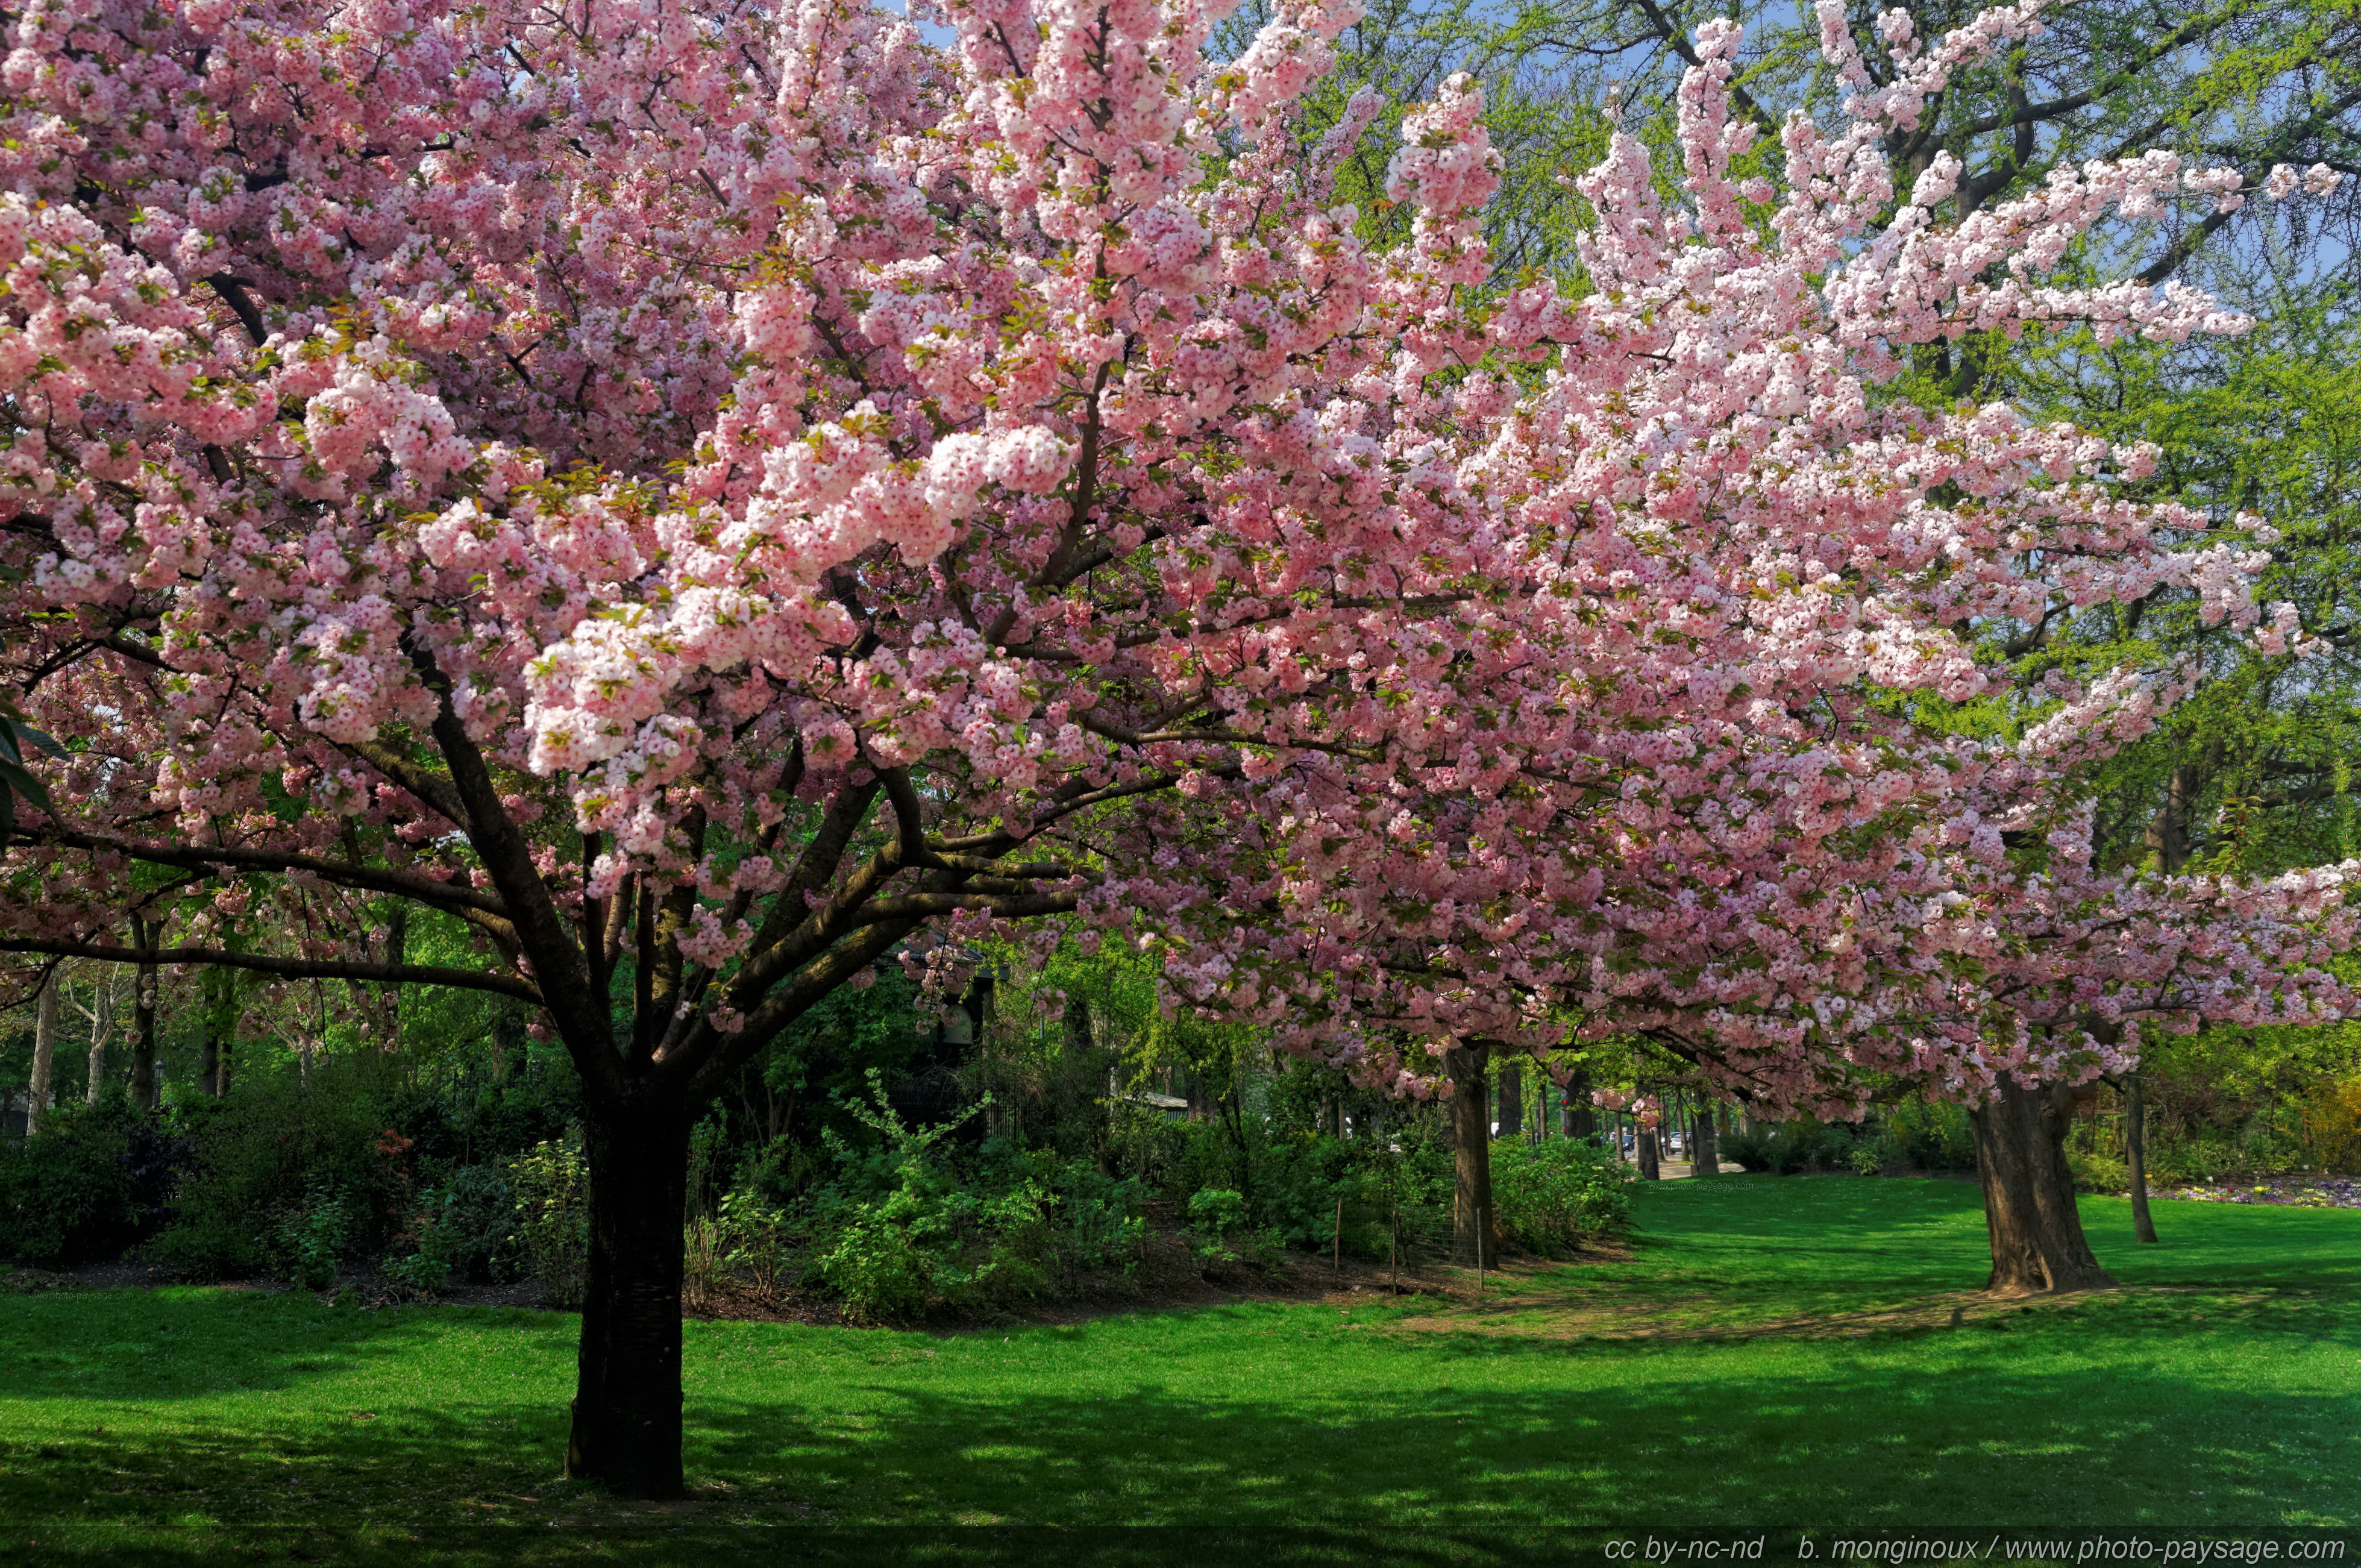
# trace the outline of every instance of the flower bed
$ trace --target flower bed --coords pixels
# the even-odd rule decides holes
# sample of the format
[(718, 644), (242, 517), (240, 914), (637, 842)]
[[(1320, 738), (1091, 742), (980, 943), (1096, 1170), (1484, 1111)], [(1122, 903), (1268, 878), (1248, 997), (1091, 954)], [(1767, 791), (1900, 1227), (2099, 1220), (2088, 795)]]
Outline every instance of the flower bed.
[(2157, 1189), (2152, 1195), (2155, 1199), (2326, 1208), (2361, 1208), (2361, 1178), (2275, 1178), (2259, 1182), (2235, 1182)]

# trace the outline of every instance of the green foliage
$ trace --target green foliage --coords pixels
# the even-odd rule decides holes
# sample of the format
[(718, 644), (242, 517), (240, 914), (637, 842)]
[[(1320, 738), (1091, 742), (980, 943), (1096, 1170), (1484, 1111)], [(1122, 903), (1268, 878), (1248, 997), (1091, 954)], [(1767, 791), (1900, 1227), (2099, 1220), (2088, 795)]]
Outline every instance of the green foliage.
[(514, 1196), (515, 1234), (526, 1274), (539, 1282), (544, 1304), (566, 1308), (579, 1307), (584, 1297), (589, 1241), (589, 1179), (577, 1128), (562, 1139), (544, 1141), (508, 1162), (504, 1172)]
[(472, 1281), (494, 1281), (512, 1277), (519, 1262), (518, 1204), (512, 1185), (497, 1168), (465, 1167), (451, 1172), (443, 1187), (423, 1192), (410, 1234), (412, 1249), (387, 1258), (383, 1266), (387, 1277), (423, 1295), (440, 1294), (456, 1277)]
[(291, 1283), (313, 1289), (324, 1288), (335, 1282), (358, 1228), (346, 1196), (329, 1182), (315, 1179), (308, 1187), (303, 1202), (280, 1217), (269, 1235), (269, 1258), (276, 1270)]
[(727, 1192), (719, 1201), (716, 1218), (722, 1240), (722, 1262), (727, 1268), (742, 1273), (759, 1298), (767, 1299), (775, 1295), (787, 1255), (785, 1234), (785, 1217), (782, 1211), (763, 1201), (760, 1194), (748, 1189)]
[(812, 1277), (841, 1297), (847, 1315), (857, 1321), (877, 1322), (908, 1320), (939, 1296), (947, 1296), (966, 1279), (952, 1262), (956, 1238), (945, 1205), (921, 1187), (898, 1189), (876, 1200), (833, 1209), (823, 1215), (824, 1231), (807, 1264)]
[(830, 1129), (822, 1135), (845, 1172), (840, 1185), (821, 1190), (815, 1207), (815, 1243), (807, 1266), (812, 1278), (841, 1297), (848, 1316), (872, 1322), (907, 1321), (935, 1303), (970, 1300), (992, 1281), (1001, 1259), (972, 1256), (987, 1221), (1025, 1230), (1036, 1222), (1040, 1195), (1032, 1184), (987, 1195), (962, 1189), (941, 1146), (955, 1130), (955, 1121), (924, 1128), (905, 1123), (888, 1105), (881, 1072), (871, 1069), (869, 1101), (849, 1102), (850, 1113), (874, 1136), (873, 1146), (858, 1149)]
[(2109, 1154), (2081, 1149), (2070, 1141), (2066, 1156), (2077, 1190), (2081, 1191), (2114, 1194), (2126, 1192), (2129, 1188), (2129, 1172), (2126, 1161)]
[(840, 987), (813, 1006), (763, 1051), (755, 1072), (766, 1090), (807, 1109), (807, 1115), (824, 1130), (858, 1141), (870, 1135), (856, 1110), (873, 1076), (890, 1080), (900, 1075), (918, 1050), (922, 1037), (914, 986), (896, 965), (881, 970), (873, 982), (864, 988)]
[(1622, 1234), (1630, 1225), (1630, 1168), (1577, 1139), (1557, 1138), (1531, 1143), (1519, 1137), (1495, 1140), (1490, 1150), (1495, 1215), (1503, 1237), (1519, 1249), (1552, 1258), (1570, 1255), (1586, 1245)]
[(2303, 1113), (2310, 1139), (2323, 1169), (2341, 1173), (2361, 1172), (2361, 1076), (2319, 1085), (2304, 1099)]
[(1850, 1126), (1806, 1118), (1765, 1127), (1753, 1133), (1738, 1132), (1720, 1139), (1720, 1157), (1740, 1164), (1748, 1171), (1784, 1175), (1806, 1171), (1851, 1171), (1854, 1152), (1861, 1146), (1857, 1133)]
[(1976, 1162), (1972, 1128), (1967, 1112), (1954, 1102), (1910, 1098), (1891, 1108), (1885, 1115), (1880, 1138), (1884, 1165), (1922, 1171), (1972, 1170)]
[(94, 1107), (69, 1103), (56, 1108), (38, 1135), (18, 1142), (0, 1141), (0, 1262), (46, 1265), (78, 1262), (106, 1255), (134, 1235), (140, 1216), (124, 1166), (129, 1148), (128, 1112), (112, 1101)]
[(194, 1108), (192, 1169), (181, 1184), (171, 1223), (150, 1245), (152, 1255), (179, 1270), (201, 1277), (234, 1277), (285, 1264), (285, 1226), (332, 1201), (348, 1230), (340, 1245), (371, 1252), (383, 1245), (412, 1207), (408, 1141), (386, 1128), (385, 1109), (372, 1086), (343, 1064), (324, 1061), (310, 1073), (247, 1071), (225, 1102)]
[(1248, 1206), (1243, 1194), (1226, 1188), (1206, 1188), (1192, 1194), (1187, 1202), (1191, 1229), (1188, 1243), (1202, 1264), (1213, 1265), (1235, 1261), (1237, 1255), (1230, 1244), (1247, 1227)]
[(851, 1113), (873, 1136), (866, 1148), (828, 1134), (840, 1174), (814, 1196), (807, 1274), (840, 1297), (849, 1317), (876, 1322), (908, 1321), (937, 1306), (962, 1306), (1035, 1298), (1075, 1284), (1084, 1273), (1129, 1265), (1144, 1234), (1143, 1190), (1137, 1181), (1114, 1179), (1049, 1150), (1025, 1151), (1005, 1142), (992, 1142), (970, 1157), (955, 1158), (950, 1143), (958, 1120), (929, 1127), (908, 1125), (886, 1104), (882, 1081), (873, 1079), (869, 1103), (855, 1103)]
[(439, 1189), (426, 1195), (424, 1211), (447, 1246), (450, 1269), (458, 1277), (479, 1283), (497, 1283), (516, 1277), (522, 1266), (517, 1192), (500, 1167), (470, 1165), (450, 1172)]

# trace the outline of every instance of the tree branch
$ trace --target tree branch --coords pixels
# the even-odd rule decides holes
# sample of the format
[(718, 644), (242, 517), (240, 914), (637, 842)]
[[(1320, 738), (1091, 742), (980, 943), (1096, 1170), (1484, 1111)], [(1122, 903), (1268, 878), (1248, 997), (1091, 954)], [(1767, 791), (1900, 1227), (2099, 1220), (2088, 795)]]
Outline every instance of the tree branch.
[(444, 967), (289, 958), (207, 948), (143, 948), (108, 947), (89, 943), (0, 937), (0, 952), (37, 954), (132, 964), (199, 965), (243, 970), (296, 979), (343, 979), (393, 983), (417, 983), (489, 992), (540, 1004), (544, 999), (536, 987), (525, 979)]
[(210, 846), (176, 847), (143, 845), (112, 837), (53, 828), (30, 840), (36, 844), (50, 842), (68, 848), (114, 853), (150, 863), (200, 871), (218, 867), (309, 873), (341, 885), (456, 909), (465, 907), (505, 917), (506, 910), (496, 896), (467, 885), (307, 855)]

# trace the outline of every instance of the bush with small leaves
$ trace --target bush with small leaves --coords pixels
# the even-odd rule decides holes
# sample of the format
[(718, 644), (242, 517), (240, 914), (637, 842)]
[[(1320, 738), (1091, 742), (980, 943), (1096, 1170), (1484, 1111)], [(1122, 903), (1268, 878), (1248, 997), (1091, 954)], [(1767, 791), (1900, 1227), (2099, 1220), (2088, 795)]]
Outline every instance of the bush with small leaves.
[(515, 1194), (516, 1230), (528, 1273), (540, 1282), (544, 1304), (564, 1308), (579, 1307), (584, 1298), (589, 1240), (588, 1217), (589, 1187), (588, 1168), (577, 1129), (561, 1140), (544, 1141), (509, 1163), (506, 1176)]

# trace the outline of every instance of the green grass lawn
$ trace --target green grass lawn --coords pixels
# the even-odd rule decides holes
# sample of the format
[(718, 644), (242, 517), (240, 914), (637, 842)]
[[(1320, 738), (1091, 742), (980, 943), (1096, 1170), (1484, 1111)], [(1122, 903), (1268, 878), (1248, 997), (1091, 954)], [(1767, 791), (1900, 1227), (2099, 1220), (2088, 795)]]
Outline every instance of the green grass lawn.
[(920, 1527), (898, 1542), (917, 1556), (966, 1539), (943, 1525), (1302, 1527), (1428, 1532), (1419, 1561), (1475, 1561), (1518, 1531), (1763, 1526), (2344, 1527), (2361, 1523), (2361, 1212), (2159, 1204), (2163, 1245), (2134, 1249), (2125, 1203), (2084, 1201), (2101, 1258), (2135, 1289), (2020, 1309), (1974, 1299), (1986, 1264), (1977, 1190), (1960, 1182), (1735, 1177), (1642, 1190), (1640, 1243), (1627, 1261), (1512, 1272), (1480, 1304), (1242, 1305), (945, 1336), (759, 1324), (690, 1323), (687, 1339), (690, 1504), (662, 1509), (611, 1504), (557, 1479), (575, 1324), (568, 1316), (481, 1309), (339, 1310), (309, 1298), (184, 1288), (0, 1298), (0, 1561), (330, 1556), (412, 1563), (595, 1555), (650, 1562), (777, 1556), (778, 1524), (831, 1527), (791, 1539), (854, 1562), (879, 1545), (849, 1526)]

